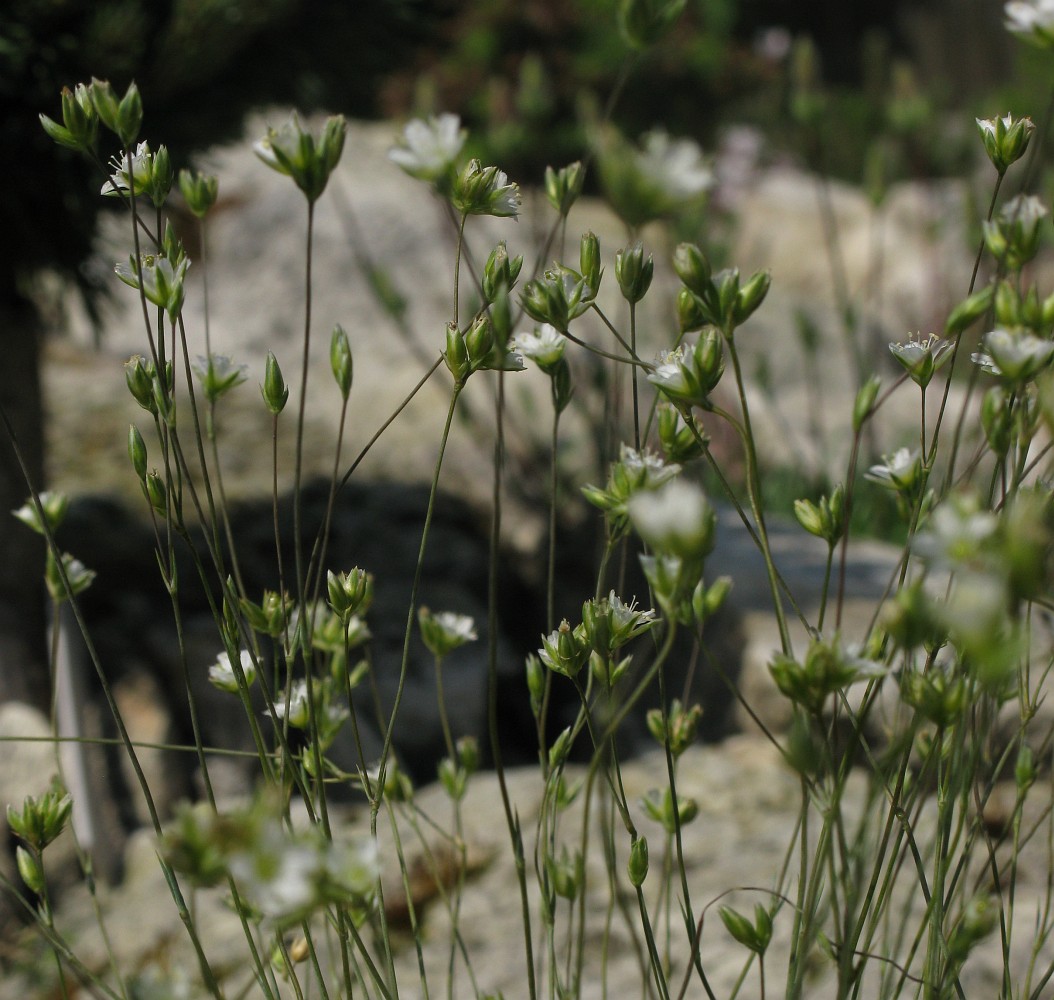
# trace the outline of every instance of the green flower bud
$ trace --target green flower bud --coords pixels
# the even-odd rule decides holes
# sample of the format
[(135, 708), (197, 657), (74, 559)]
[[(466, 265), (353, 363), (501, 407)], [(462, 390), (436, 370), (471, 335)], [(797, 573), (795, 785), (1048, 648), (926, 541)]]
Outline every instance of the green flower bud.
[(542, 648), (537, 651), (543, 664), (551, 670), (572, 677), (576, 676), (588, 659), (591, 647), (584, 623), (572, 629), (567, 620), (563, 618), (559, 627), (548, 635), (542, 637)]
[(580, 269), (584, 280), (591, 290), (594, 296), (599, 289), (603, 273), (601, 265), (601, 251), (598, 237), (591, 230), (582, 235), (580, 242)]
[(719, 909), (719, 914), (728, 931), (736, 941), (761, 956), (766, 951), (772, 937), (772, 922), (770, 913), (760, 904), (755, 905), (755, 919), (753, 923), (741, 914), (729, 907), (723, 905)]
[(536, 654), (532, 653), (527, 656), (525, 661), (526, 677), (532, 711), (533, 715), (537, 718), (542, 706), (546, 682), (546, 671), (541, 660)]
[(871, 375), (861, 386), (856, 395), (853, 408), (853, 426), (854, 432), (859, 433), (865, 422), (872, 414), (881, 384), (881, 378), (876, 375)]
[(278, 362), (273, 352), (269, 352), (266, 360), (264, 380), (261, 386), (261, 392), (266, 405), (273, 416), (278, 416), (286, 405), (289, 395), (289, 389), (286, 384)]
[(574, 391), (569, 364), (565, 358), (561, 357), (555, 364), (550, 372), (551, 380), (551, 394), (554, 410), (558, 413), (562, 413), (570, 403), (573, 397)]
[(154, 511), (163, 518), (167, 517), (168, 511), (168, 496), (166, 484), (156, 470), (147, 474), (145, 482), (147, 497)]
[(128, 435), (128, 454), (135, 473), (141, 482), (145, 481), (147, 470), (147, 449), (142, 435), (134, 425), (130, 425)]
[(460, 766), (469, 776), (477, 771), (479, 764), (479, 747), (477, 739), (469, 735), (460, 737), (456, 742), (455, 748)]
[(62, 833), (71, 815), (72, 800), (64, 790), (55, 786), (39, 797), (28, 796), (24, 799), (22, 809), (17, 811), (12, 805), (7, 805), (7, 822), (11, 831), (37, 852), (41, 852)]
[(472, 159), (458, 175), (454, 182), (451, 200), (455, 208), (463, 215), (489, 215), (497, 217), (516, 217), (519, 213), (521, 197), (518, 184), (509, 182), (506, 173), (493, 166), (484, 167), (479, 159)]
[(101, 122), (116, 134), (125, 148), (131, 148), (138, 136), (141, 125), (143, 112), (141, 98), (135, 82), (130, 84), (123, 98), (119, 102), (110, 83), (93, 78), (90, 90), (92, 103)]
[(373, 594), (373, 580), (372, 575), (355, 566), (352, 570), (338, 574), (329, 571), (327, 575), (327, 588), (330, 607), (345, 625), (352, 615), (365, 613), (371, 603)]
[(646, 716), (646, 722), (650, 733), (662, 747), (669, 741), (670, 751), (674, 758), (680, 757), (695, 741), (699, 721), (702, 715), (702, 709), (698, 704), (686, 709), (678, 699), (674, 699), (665, 720), (661, 709), (651, 709)]
[(987, 312), (993, 301), (993, 287), (989, 285), (970, 295), (954, 308), (948, 318), (945, 325), (945, 336), (953, 336), (961, 333), (973, 323)]
[(42, 125), (49, 136), (56, 142), (68, 148), (89, 154), (93, 153), (97, 144), (98, 122), (98, 115), (92, 103), (90, 89), (83, 84), (78, 84), (72, 92), (65, 86), (61, 93), (61, 100), (63, 125), (60, 125), (44, 114), (39, 116)]
[(734, 325), (740, 325), (759, 308), (766, 296), (771, 285), (771, 273), (767, 271), (759, 271), (750, 277), (746, 283), (739, 289), (732, 317)]
[(330, 351), (331, 369), (343, 399), (347, 400), (349, 396), (353, 378), (353, 362), (348, 339), (343, 328), (338, 324), (334, 326), (331, 336)]
[(701, 297), (705, 297), (710, 294), (712, 288), (710, 263), (706, 256), (697, 245), (685, 242), (678, 245), (673, 255), (673, 266), (678, 276), (689, 291)]
[(22, 845), (17, 845), (16, 850), (16, 857), (18, 870), (25, 884), (34, 894), (39, 896), (43, 894), (45, 885), (43, 869), (38, 858)]
[(701, 627), (724, 603), (732, 587), (732, 580), (730, 576), (720, 576), (708, 588), (701, 578), (693, 593), (692, 600), (692, 612), (695, 623)]
[(585, 176), (585, 168), (579, 160), (556, 171), (550, 166), (546, 166), (544, 182), (547, 199), (561, 217), (565, 217), (582, 192)]
[(577, 850), (573, 855), (569, 855), (565, 846), (562, 850), (559, 860), (549, 855), (546, 859), (546, 868), (553, 890), (557, 896), (572, 901), (576, 898), (583, 879), (584, 870), (582, 856)]
[(677, 303), (678, 326), (682, 334), (699, 329), (706, 325), (708, 321), (706, 312), (698, 296), (685, 287), (678, 292)]
[(439, 763), (437, 772), (440, 783), (451, 799), (456, 802), (463, 799), (467, 784), (467, 773), (448, 758), (443, 758)]
[(1023, 796), (1028, 789), (1035, 781), (1037, 774), (1032, 747), (1028, 744), (1022, 742), (1015, 765), (1015, 780), (1019, 796)]
[(572, 741), (571, 728), (567, 727), (558, 735), (549, 750), (548, 757), (548, 761), (550, 772), (554, 771), (561, 766), (566, 760), (571, 748)]
[(455, 381), (459, 383), (464, 381), (471, 373), (465, 339), (456, 323), (449, 322), (446, 329), (446, 344), (444, 354), (444, 360)]
[(178, 180), (179, 188), (189, 210), (198, 218), (203, 218), (216, 201), (218, 193), (218, 179), (214, 176), (183, 169), (179, 172)]
[(490, 352), (494, 344), (494, 337), (490, 319), (484, 314), (480, 314), (474, 321), (464, 337), (470, 371), (475, 371), (486, 366)]
[(636, 888), (640, 888), (646, 879), (649, 869), (649, 853), (647, 839), (643, 836), (637, 838), (631, 845), (630, 854), (627, 864), (627, 870), (630, 882)]
[(691, 823), (698, 816), (698, 802), (692, 797), (679, 797), (675, 809), (671, 790), (667, 787), (660, 792), (656, 790), (650, 791), (641, 804), (645, 812), (652, 820), (661, 824), (668, 834), (674, 834), (679, 826), (683, 827)]
[(1005, 458), (1010, 448), (1014, 421), (1012, 408), (1008, 406), (1005, 392), (1002, 387), (996, 386), (989, 389), (982, 398), (981, 413), (981, 421), (986, 439), (993, 452), (1001, 458)]
[(811, 534), (824, 539), (832, 546), (841, 538), (845, 530), (845, 516), (844, 487), (839, 483), (828, 497), (824, 495), (817, 504), (805, 499), (795, 500), (794, 505), (794, 513), (802, 527)]
[(638, 241), (631, 246), (616, 251), (615, 266), (616, 278), (623, 296), (629, 303), (634, 304), (642, 300), (649, 288), (653, 277), (654, 267), (653, 256), (649, 254), (645, 260), (642, 242)]
[(484, 301), (492, 304), (498, 296), (500, 288), (504, 287), (506, 293), (513, 288), (523, 265), (523, 255), (509, 258), (506, 242), (502, 240), (490, 254), (485, 265), (482, 286)]
[(658, 433), (663, 452), (667, 460), (682, 465), (704, 455), (710, 438), (697, 426), (698, 436), (675, 405), (665, 402), (659, 404), (657, 412)]

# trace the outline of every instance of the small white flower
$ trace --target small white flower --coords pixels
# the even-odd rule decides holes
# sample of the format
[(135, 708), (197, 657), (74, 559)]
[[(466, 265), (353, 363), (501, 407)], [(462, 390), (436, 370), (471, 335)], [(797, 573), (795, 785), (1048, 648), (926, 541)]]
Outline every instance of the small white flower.
[(535, 328), (534, 332), (521, 332), (514, 337), (511, 346), (524, 356), (534, 361), (543, 371), (548, 371), (559, 362), (563, 356), (567, 343), (567, 338), (550, 324), (544, 323)]
[(1024, 381), (1033, 377), (1054, 359), (1054, 343), (1023, 331), (998, 328), (985, 335), (983, 342), (986, 352), (973, 354), (972, 359), (985, 370), (1013, 381)]
[[(208, 679), (213, 685), (221, 690), (233, 693), (238, 692), (238, 682), (228, 653), (224, 651), (218, 654), (217, 662), (210, 666), (208, 672)], [(243, 648), (239, 655), (239, 660), (247, 685), (251, 685), (255, 681), (256, 671), (252, 656), (249, 650)]]
[(929, 383), (934, 373), (950, 358), (953, 345), (948, 341), (943, 341), (932, 333), (925, 339), (912, 339), (905, 343), (889, 343), (889, 349), (896, 359), (904, 368), (912, 379), (923, 388)]
[(433, 613), (426, 607), (422, 606), (419, 610), (418, 617), (422, 638), (427, 648), (437, 657), (442, 657), (463, 645), (477, 639), (474, 620), (471, 616), (448, 611)]
[(456, 114), (445, 113), (438, 116), (430, 116), (428, 120), (414, 119), (406, 125), (398, 144), (389, 151), (389, 158), (408, 174), (416, 178), (434, 183), (449, 174), (465, 142), (466, 132), (461, 127), (459, 118)]
[(885, 456), (885, 463), (872, 466), (865, 475), (867, 479), (891, 489), (901, 491), (909, 491), (915, 486), (922, 472), (922, 458), (920, 449), (910, 450), (906, 448), (900, 448), (891, 456)]
[(620, 463), (630, 475), (640, 480), (639, 488), (645, 490), (654, 490), (675, 478), (682, 471), (678, 464), (667, 464), (660, 455), (648, 449), (636, 450), (623, 443), (620, 447)]
[(305, 680), (297, 680), (292, 684), (288, 697), (288, 712), (286, 699), (280, 696), (275, 702), (275, 713), (279, 719), (287, 718), (288, 724), (295, 728), (304, 729), (309, 726), (310, 720), (307, 685)]
[(1054, 0), (1014, 0), (1005, 4), (1006, 26), (1008, 30), (1028, 40), (1043, 45), (1050, 45), (1054, 40)]
[(230, 857), (229, 868), (232, 876), (265, 919), (272, 922), (280, 922), (307, 913), (318, 901), (318, 885), (320, 870), (319, 852), (311, 845), (295, 842), (275, 820), (267, 823), (249, 849)]
[(713, 509), (702, 490), (697, 486), (681, 480), (673, 480), (660, 489), (637, 493), (629, 499), (627, 506), (630, 519), (641, 537), (658, 552), (689, 558), (705, 555), (712, 548), (716, 519)]
[(700, 147), (692, 140), (683, 138), (673, 139), (664, 131), (660, 129), (647, 133), (642, 139), (642, 149), (636, 158), (639, 171), (673, 201), (687, 201), (711, 188), (714, 182), (713, 172), (705, 163)]

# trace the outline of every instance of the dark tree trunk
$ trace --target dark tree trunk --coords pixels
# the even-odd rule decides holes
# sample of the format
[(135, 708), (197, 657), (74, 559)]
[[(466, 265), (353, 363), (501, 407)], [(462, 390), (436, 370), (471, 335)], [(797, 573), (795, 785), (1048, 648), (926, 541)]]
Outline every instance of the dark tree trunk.
[[(8, 433), (0, 429), (0, 701), (20, 700), (46, 710), (49, 704), (51, 687), (46, 655), (43, 568), (44, 547), (42, 539), (9, 513), (21, 506), (30, 492)], [(40, 326), (35, 308), (21, 297), (11, 293), (0, 297), (0, 401), (11, 424), (34, 487), (43, 489), (44, 447), (39, 347)]]

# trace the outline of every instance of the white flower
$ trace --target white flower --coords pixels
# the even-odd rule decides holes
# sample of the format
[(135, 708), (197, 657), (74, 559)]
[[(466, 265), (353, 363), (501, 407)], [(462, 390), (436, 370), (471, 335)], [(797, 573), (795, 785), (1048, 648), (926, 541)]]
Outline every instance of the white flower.
[(433, 613), (426, 607), (422, 606), (419, 610), (418, 617), (422, 638), (427, 648), (437, 657), (442, 657), (470, 641), (475, 641), (477, 637), (474, 621), (471, 616), (448, 611)]
[(687, 201), (709, 189), (714, 183), (713, 171), (705, 164), (700, 147), (692, 140), (683, 138), (673, 139), (664, 131), (659, 129), (647, 133), (642, 139), (643, 149), (637, 154), (637, 165), (640, 172), (673, 201)]
[[(213, 685), (221, 690), (233, 693), (238, 692), (238, 682), (228, 653), (224, 651), (218, 654), (217, 662), (210, 666), (208, 672), (208, 679)], [(255, 681), (256, 671), (251, 652), (246, 649), (241, 649), (239, 656), (239, 660), (245, 679), (246, 685), (250, 685)]]
[(544, 371), (548, 371), (559, 362), (563, 355), (567, 344), (567, 338), (550, 324), (544, 323), (535, 328), (534, 332), (521, 332), (514, 337), (511, 347), (533, 361)]
[(275, 713), (279, 719), (287, 718), (289, 725), (295, 728), (306, 729), (310, 721), (307, 686), (306, 681), (298, 680), (292, 684), (288, 697), (288, 713), (286, 699), (280, 696), (275, 702)]
[(1033, 377), (1043, 368), (1049, 364), (1054, 354), (1054, 343), (1023, 331), (998, 328), (985, 335), (983, 342), (985, 353), (975, 353), (971, 358), (985, 370), (1013, 381), (1024, 381)]
[(893, 456), (885, 456), (885, 463), (872, 466), (865, 475), (865, 478), (891, 489), (901, 491), (910, 491), (916, 484), (922, 472), (922, 458), (920, 449), (911, 450), (902, 448), (895, 452)]
[(620, 447), (620, 463), (630, 476), (639, 480), (639, 488), (645, 490), (654, 490), (675, 478), (682, 471), (678, 464), (667, 464), (660, 455), (647, 449), (638, 451), (623, 443)]
[(1006, 26), (1009, 31), (1037, 44), (1050, 46), (1054, 40), (1054, 0), (1016, 0), (1005, 4)]
[(999, 523), (997, 515), (991, 511), (983, 509), (975, 497), (957, 496), (935, 508), (930, 517), (926, 531), (918, 535), (913, 547), (921, 555), (935, 563), (950, 568), (954, 566), (977, 566), (987, 560), (986, 549), (995, 537)]
[(416, 178), (434, 183), (449, 174), (465, 141), (466, 133), (461, 127), (459, 118), (456, 114), (445, 113), (438, 116), (430, 116), (427, 121), (415, 118), (406, 125), (398, 144), (389, 151), (389, 158), (408, 174)]
[(904, 368), (912, 379), (923, 388), (929, 383), (934, 373), (950, 358), (953, 345), (949, 342), (940, 340), (936, 335), (930, 334), (925, 340), (913, 339), (905, 343), (889, 343), (889, 349), (896, 359)]
[(318, 850), (305, 843), (296, 843), (281, 827), (276, 819), (267, 823), (247, 851), (233, 855), (228, 863), (231, 875), (266, 920), (278, 922), (304, 914), (318, 902), (317, 884), (319, 879), (320, 859)]
[(660, 489), (637, 493), (629, 499), (627, 506), (629, 517), (641, 537), (651, 547), (660, 553), (689, 558), (705, 555), (713, 546), (716, 516), (706, 496), (698, 486), (679, 480), (673, 480)]

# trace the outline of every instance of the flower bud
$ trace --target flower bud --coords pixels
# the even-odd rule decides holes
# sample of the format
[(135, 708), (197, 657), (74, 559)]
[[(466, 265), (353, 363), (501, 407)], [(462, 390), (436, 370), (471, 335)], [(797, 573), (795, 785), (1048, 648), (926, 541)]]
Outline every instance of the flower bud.
[(704, 297), (710, 293), (712, 287), (711, 282), (711, 269), (709, 261), (705, 255), (697, 245), (685, 242), (678, 245), (673, 255), (673, 266), (678, 276), (687, 289), (700, 297)]
[(456, 383), (462, 383), (471, 372), (464, 336), (455, 322), (449, 322), (446, 329), (446, 345), (444, 353), (444, 360)]
[(475, 773), (479, 765), (479, 747), (477, 739), (469, 735), (461, 737), (456, 741), (455, 748), (460, 766), (469, 775)]
[(771, 273), (767, 271), (759, 271), (750, 277), (746, 283), (739, 289), (733, 314), (733, 322), (736, 326), (740, 325), (759, 308), (766, 296), (771, 285)]
[(327, 575), (327, 588), (330, 607), (345, 625), (352, 615), (364, 613), (372, 598), (372, 576), (357, 566), (346, 573), (335, 574), (330, 570)]
[(989, 285), (970, 295), (954, 308), (948, 318), (945, 325), (945, 336), (953, 336), (961, 333), (984, 314), (992, 304), (993, 296), (993, 287)]
[(699, 329), (707, 324), (707, 315), (698, 296), (685, 287), (678, 292), (677, 303), (678, 326), (682, 334)]
[(109, 129), (117, 134), (123, 146), (128, 149), (136, 142), (141, 125), (143, 112), (141, 98), (135, 82), (130, 84), (123, 98), (119, 102), (109, 82), (93, 79), (90, 89), (92, 103), (101, 122)]
[(266, 359), (264, 380), (261, 386), (261, 391), (265, 404), (273, 416), (278, 416), (286, 405), (289, 395), (289, 389), (286, 384), (278, 362), (273, 352), (269, 351)]
[(576, 161), (555, 171), (551, 166), (546, 166), (544, 182), (547, 199), (561, 217), (565, 217), (582, 192), (585, 176), (585, 169), (581, 161)]
[(535, 653), (527, 655), (525, 665), (527, 683), (532, 711), (536, 718), (539, 714), (543, 702), (546, 680), (546, 672), (541, 660)]
[(506, 242), (502, 240), (490, 254), (486, 263), (481, 285), (485, 302), (490, 303), (495, 301), (502, 286), (508, 292), (513, 288), (523, 265), (523, 255), (509, 258)]
[(128, 435), (128, 452), (131, 463), (136, 474), (140, 481), (144, 482), (147, 472), (147, 449), (142, 436), (135, 425), (130, 425)]
[(1035, 765), (1034, 756), (1031, 746), (1023, 742), (1020, 747), (1015, 767), (1015, 779), (1019, 797), (1023, 795), (1034, 782), (1037, 774)]
[(649, 869), (649, 854), (647, 838), (640, 836), (631, 845), (630, 854), (627, 864), (627, 870), (630, 882), (636, 888), (640, 888), (646, 879)]
[(583, 278), (595, 296), (599, 289), (603, 273), (601, 265), (601, 252), (599, 240), (595, 233), (588, 231), (582, 235), (580, 242), (580, 270)]
[(692, 597), (692, 612), (696, 624), (701, 627), (711, 616), (717, 612), (724, 603), (732, 588), (732, 577), (723, 574), (708, 587), (702, 579), (698, 582)]
[(854, 432), (859, 433), (865, 422), (870, 416), (873, 410), (881, 384), (881, 379), (876, 375), (871, 375), (861, 386), (856, 395), (853, 408), (853, 426)]
[(653, 278), (654, 266), (653, 256), (649, 254), (645, 260), (642, 242), (638, 241), (631, 246), (616, 251), (615, 264), (616, 278), (624, 298), (631, 304), (639, 302), (646, 294)]
[(439, 763), (437, 773), (440, 783), (452, 801), (458, 802), (464, 797), (467, 783), (467, 773), (450, 759), (445, 757)]
[(28, 796), (24, 799), (22, 809), (17, 811), (12, 805), (7, 805), (7, 821), (10, 831), (36, 851), (41, 852), (62, 833), (69, 819), (72, 808), (72, 799), (61, 787), (55, 786), (39, 797)]
[(343, 328), (338, 323), (332, 330), (330, 349), (330, 357), (331, 369), (343, 399), (347, 400), (349, 396), (353, 377), (353, 361), (347, 336)]
[(490, 352), (494, 344), (494, 337), (490, 319), (484, 314), (480, 314), (463, 337), (467, 353), (470, 371), (475, 371), (486, 366)]
[(63, 124), (60, 125), (44, 114), (39, 115), (42, 126), (50, 137), (59, 144), (71, 149), (89, 154), (93, 153), (97, 144), (98, 122), (98, 115), (92, 103), (89, 89), (83, 84), (78, 84), (73, 92), (68, 87), (64, 87), (61, 93), (61, 100)]
[(189, 210), (198, 218), (203, 218), (216, 201), (218, 194), (218, 179), (214, 176), (182, 169), (177, 177), (180, 190)]
[(147, 474), (145, 481), (145, 486), (148, 499), (155, 512), (163, 518), (167, 517), (168, 509), (167, 485), (156, 470)]
[(16, 857), (18, 870), (26, 886), (36, 895), (42, 895), (45, 887), (43, 870), (38, 858), (22, 845), (17, 845), (16, 850)]
[(572, 741), (571, 728), (567, 727), (558, 735), (549, 750), (548, 757), (549, 769), (552, 771), (558, 768), (565, 762), (570, 751)]
[(559, 860), (549, 855), (546, 859), (546, 867), (553, 890), (557, 896), (572, 901), (577, 897), (584, 873), (582, 855), (577, 851), (571, 856), (564, 847)]

